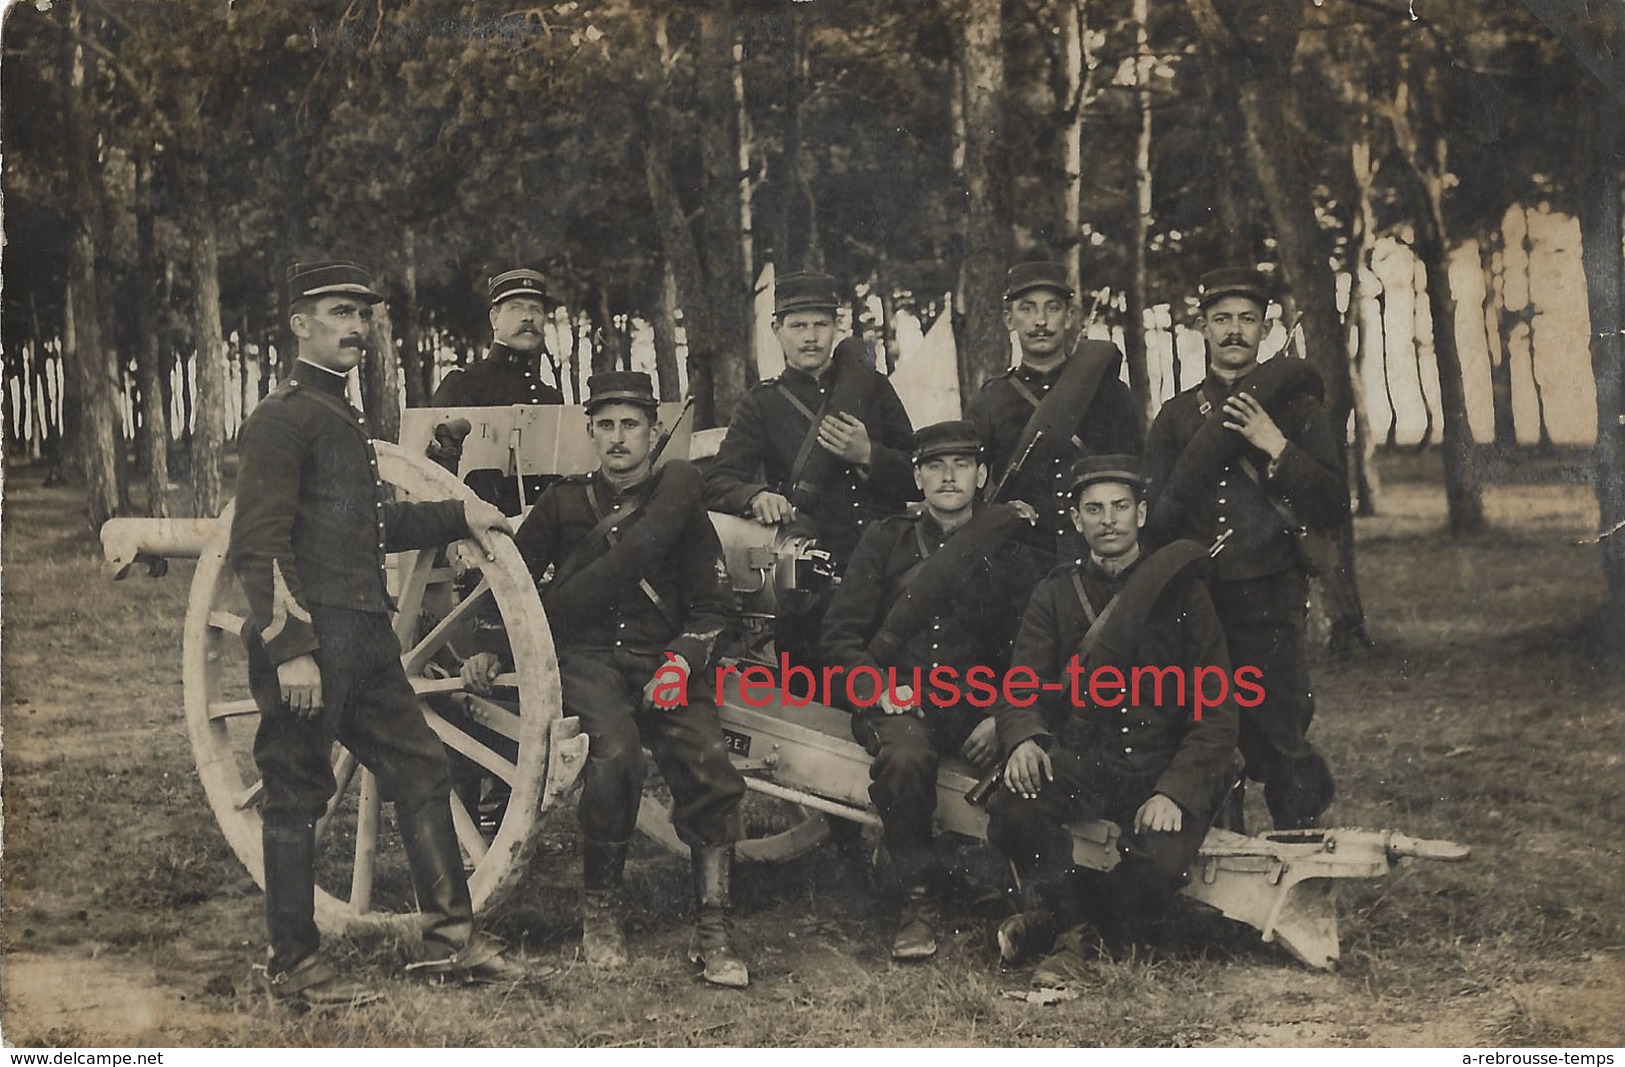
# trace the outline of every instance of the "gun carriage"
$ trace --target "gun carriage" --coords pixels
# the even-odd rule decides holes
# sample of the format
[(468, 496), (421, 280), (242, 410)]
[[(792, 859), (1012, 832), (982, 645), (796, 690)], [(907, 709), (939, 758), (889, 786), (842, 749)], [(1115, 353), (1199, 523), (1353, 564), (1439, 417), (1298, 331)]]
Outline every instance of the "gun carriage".
[[(451, 749), (508, 793), (498, 819), (482, 821), (478, 801), (464, 790), (453, 791), (452, 806), (458, 837), (471, 868), (470, 887), (476, 911), (497, 907), (522, 880), (544, 814), (563, 800), (586, 762), (587, 738), (564, 712), (552, 636), (534, 583), (513, 544), (505, 542), (490, 562), (465, 549), (398, 553), (389, 561), (403, 661), (430, 725)], [(216, 520), (114, 519), (101, 530), (105, 560), (119, 578), (138, 566), (161, 576), (172, 559), (196, 559), (184, 629), (182, 672), (184, 713), (200, 779), (222, 833), (248, 871), (263, 885), (258, 780), (250, 750), (259, 715), (247, 688), (245, 658), (239, 636), (248, 612), (226, 562), (231, 506)], [(1324, 829), (1249, 836), (1216, 828), (1209, 832), (1184, 894), (1256, 929), (1310, 967), (1329, 968), (1339, 956), (1335, 887), (1342, 879), (1382, 877), (1406, 858), (1462, 860), (1466, 847), (1387, 831)], [(736, 674), (724, 688), (721, 715), (730, 753), (771, 817), (736, 849), (743, 861), (778, 862), (806, 853), (827, 839), (831, 817), (878, 826), (868, 795), (868, 755), (851, 739), (847, 713), (817, 704), (753, 706), (741, 698)], [(461, 417), (469, 421), (459, 472), (490, 468), (515, 478), (585, 471), (595, 465), (578, 408), (522, 406), (511, 408), (417, 409), (405, 413), (401, 445), (377, 444), (380, 474), (404, 498), (445, 499), (471, 492), (454, 475), (423, 456), (436, 426)], [(399, 864), (390, 863), (380, 797), (369, 773), (338, 745), (332, 761), (338, 789), (319, 825), (317, 920), (327, 929), (410, 922), (411, 897)], [(757, 659), (774, 617), (827, 577), (827, 560), (810, 539), (734, 516), (713, 514), (741, 611), (741, 659)], [(500, 700), (468, 692), (457, 675), (461, 654), (480, 616), (495, 613), (507, 631), (515, 666), (498, 680)], [(965, 798), (978, 782), (969, 766), (950, 758), (938, 777), (940, 828), (975, 838), (985, 838), (987, 816)], [(1119, 862), (1119, 827), (1097, 822), (1073, 826), (1075, 862), (1104, 871)], [(684, 854), (663, 804), (651, 793), (640, 810), (639, 830)], [(690, 436), (679, 427), (665, 454), (688, 454)], [(663, 405), (662, 419), (680, 422), (678, 405)]]

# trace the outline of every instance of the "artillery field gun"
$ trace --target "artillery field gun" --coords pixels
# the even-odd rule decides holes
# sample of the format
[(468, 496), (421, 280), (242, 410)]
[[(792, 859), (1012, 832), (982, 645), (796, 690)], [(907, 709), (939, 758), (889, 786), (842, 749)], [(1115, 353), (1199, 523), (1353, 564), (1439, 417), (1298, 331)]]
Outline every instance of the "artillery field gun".
[[(458, 837), (473, 871), (469, 882), (476, 910), (494, 908), (515, 888), (525, 870), (541, 815), (560, 802), (581, 772), (588, 744), (575, 718), (564, 717), (554, 644), (536, 589), (515, 547), (504, 542), (492, 562), (464, 553), (408, 552), (391, 557), (391, 583), (401, 609), (394, 622), (407, 675), (423, 701), (424, 716), (447, 746), (505, 786), (510, 795), (497, 826), (482, 826), (474, 806), (454, 792), (452, 805)], [(101, 530), (106, 564), (120, 578), (138, 565), (159, 576), (173, 559), (196, 560), (182, 642), (184, 710), (198, 772), (218, 824), (244, 866), (263, 884), (257, 777), (251, 754), (258, 713), (248, 691), (240, 635), (246, 604), (225, 563), (231, 507), (215, 520), (114, 519)], [(1335, 888), (1341, 879), (1382, 877), (1406, 858), (1460, 860), (1469, 850), (1453, 842), (1415, 839), (1390, 830), (1322, 829), (1249, 836), (1215, 828), (1208, 835), (1183, 894), (1253, 927), (1310, 967), (1330, 968), (1339, 954)], [(847, 713), (820, 705), (755, 707), (741, 699), (736, 674), (723, 692), (722, 722), (730, 750), (753, 792), (773, 800), (780, 816), (737, 848), (742, 860), (771, 863), (801, 855), (827, 839), (831, 817), (878, 826), (868, 799), (868, 755), (851, 739)], [(470, 493), (455, 476), (423, 457), (435, 425), (460, 417), (470, 420), (460, 471), (491, 468), (513, 477), (580, 472), (595, 466), (580, 408), (521, 406), (510, 408), (416, 409), (405, 412), (401, 445), (377, 444), (380, 475), (404, 498), (445, 499)], [(379, 846), (388, 826), (372, 776), (337, 746), (332, 764), (339, 788), (319, 826), (317, 920), (326, 928), (411, 922), (411, 894), (402, 871)], [(776, 612), (787, 609), (822, 570), (821, 554), (809, 539), (736, 517), (713, 514), (743, 614), (746, 659), (755, 656)], [(516, 667), (498, 680), (501, 701), (467, 692), (458, 676), (459, 655), (479, 615), (494, 605), (509, 635)], [(984, 839), (987, 816), (964, 798), (977, 782), (969, 766), (948, 760), (938, 778), (940, 828)], [(1073, 826), (1075, 861), (1104, 871), (1118, 863), (1118, 827), (1099, 821)], [(645, 801), (638, 827), (655, 840), (684, 854), (661, 803)], [(679, 428), (665, 454), (687, 455), (690, 437)], [(662, 405), (663, 419), (676, 421), (679, 405)]]

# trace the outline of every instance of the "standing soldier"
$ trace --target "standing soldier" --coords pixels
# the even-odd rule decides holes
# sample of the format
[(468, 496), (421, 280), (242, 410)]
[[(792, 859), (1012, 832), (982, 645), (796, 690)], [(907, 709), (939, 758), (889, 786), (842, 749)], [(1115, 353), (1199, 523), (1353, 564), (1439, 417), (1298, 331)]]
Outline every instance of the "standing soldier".
[[(1000, 791), (990, 801), (988, 841), (1010, 860), (1022, 882), (1023, 910), (1000, 925), (1000, 958), (1009, 964), (1049, 950), (1060, 934), (1068, 934), (1033, 975), (1037, 985), (1064, 985), (1083, 965), (1080, 924), (1087, 918), (1111, 936), (1135, 936), (1171, 902), (1202, 842), (1227, 778), (1237, 738), (1237, 707), (1228, 694), (1229, 667), (1222, 628), (1203, 582), (1193, 572), (1207, 557), (1203, 546), (1180, 541), (1146, 557), (1138, 544), (1147, 509), (1133, 456), (1090, 457), (1075, 468), (1073, 520), (1088, 547), (1087, 561), (1059, 568), (1039, 584), (1023, 615), (1011, 665), (1030, 668), (1039, 680), (1039, 697), (1031, 707), (1004, 705), (997, 710), (999, 739), (1009, 754)], [(1115, 821), (1124, 833), (1123, 860), (1106, 875), (1073, 869), (1069, 821), (1100, 818)], [(1224, 672), (1227, 692), (1220, 705), (1195, 712), (1204, 667)], [(1090, 679), (1085, 700), (1062, 691), (1080, 692), (1073, 670)], [(1110, 692), (1095, 680), (1132, 690)]]
[(336, 787), (329, 760), (331, 743), (339, 740), (376, 776), (383, 797), (393, 802), (423, 923), (424, 960), (412, 967), (418, 973), (476, 981), (515, 980), (527, 972), (474, 930), (470, 898), (450, 808), (448, 762), (441, 742), (428, 726), (401, 663), (383, 571), (386, 551), (435, 546), (471, 535), (486, 548), (493, 531), (512, 532), (505, 517), (484, 501), (392, 502), (385, 492), (364, 418), (346, 400), (346, 374), (361, 361), (371, 306), (381, 301), (365, 268), (346, 262), (295, 263), (288, 272), (289, 321), (299, 352), (291, 374), (245, 421), (229, 556), (251, 606), (245, 631), (250, 686), (262, 716), (253, 748), (265, 791), (262, 807), (266, 909), (271, 954), (264, 975), (271, 995), (316, 1004), (364, 1003), (377, 995), (338, 974), (320, 953), (314, 917), (314, 825)]
[(882, 682), (867, 705), (854, 709), (853, 732), (873, 756), (870, 794), (883, 819), (883, 842), (905, 902), (891, 948), (893, 959), (925, 959), (937, 953), (940, 918), (941, 873), (932, 838), (940, 755), (961, 751), (975, 765), (990, 765), (998, 753), (993, 722), (985, 710), (958, 699), (944, 705), (926, 698), (939, 687), (918, 684), (937, 668), (947, 668), (956, 685), (975, 666), (998, 671), (1005, 665), (1022, 603), (1011, 591), (1036, 579), (1018, 576), (1039, 568), (1033, 553), (1015, 540), (1030, 514), (1010, 505), (978, 505), (977, 494), (988, 478), (975, 426), (966, 420), (929, 425), (918, 433), (913, 458), (916, 481), (926, 500), (920, 513), (886, 518), (866, 529), (826, 616), (823, 633), (825, 663), (843, 667), (848, 678), (861, 667), (875, 670)]
[(1334, 784), (1325, 760), (1305, 739), (1313, 711), (1305, 654), (1307, 530), (1324, 530), (1342, 523), (1349, 509), (1334, 433), (1320, 399), (1321, 381), (1305, 361), (1279, 356), (1260, 366), (1258, 358), (1269, 300), (1267, 279), (1251, 268), (1227, 268), (1208, 273), (1200, 279), (1201, 329), (1207, 346), (1208, 374), (1203, 382), (1166, 402), (1152, 426), (1145, 464), (1151, 502), (1150, 532), (1159, 538), (1226, 539), (1212, 591), (1234, 664), (1260, 669), (1266, 702), (1243, 715), (1240, 745), (1250, 779), (1264, 783), (1266, 802), (1276, 829), (1313, 826), (1333, 798)]
[[(781, 376), (757, 384), (738, 406), (717, 456), (707, 469), (708, 505), (715, 510), (752, 516), (763, 525), (785, 524), (798, 517), (807, 524), (841, 571), (867, 524), (899, 511), (915, 495), (909, 452), (913, 444), (912, 425), (890, 382), (847, 350), (834, 347), (838, 298), (834, 278), (817, 272), (790, 272), (776, 280), (774, 328), (787, 364)], [(795, 662), (816, 663), (821, 608), (813, 608), (796, 621), (780, 620), (779, 645)]]
[[(598, 471), (563, 479), (545, 491), (516, 534), (516, 544), (536, 579), (557, 564), (543, 599), (558, 650), (565, 713), (579, 717), (590, 742), (578, 807), (583, 839), (583, 958), (595, 968), (624, 967), (628, 957), (621, 920), (623, 871), (645, 780), (644, 744), (649, 746), (673, 797), (672, 824), (691, 848), (697, 908), (691, 957), (715, 985), (747, 986), (748, 970), (731, 943), (730, 876), (734, 842), (741, 836), (742, 777), (728, 759), (716, 707), (707, 683), (732, 607), (718, 538), (703, 505), (703, 481), (686, 459), (654, 469), (658, 406), (649, 374), (611, 371), (590, 377), (586, 427), (601, 462)], [(499, 652), (481, 651), (464, 662), (463, 677), (476, 692), (488, 691), (503, 662)], [(683, 700), (654, 704), (662, 679), (682, 678)]]
[[(539, 362), (544, 345), (543, 326), (547, 317), (542, 275), (531, 269), (515, 269), (493, 276), (488, 283), (489, 319), (494, 340), (484, 357), (467, 368), (454, 370), (441, 381), (430, 400), (431, 407), (484, 407), (528, 404), (563, 405), (563, 393), (541, 380)], [(470, 472), (466, 482), (480, 497), (498, 505), (507, 515), (518, 515), (522, 507), (518, 485), (501, 471), (482, 470)], [(462, 453), (461, 439), (438, 428), (430, 455), (455, 472)], [(535, 500), (550, 479), (526, 478), (524, 499)]]
[(988, 380), (967, 407), (966, 417), (975, 423), (989, 450), (990, 483), (987, 494), (994, 501), (1024, 500), (1039, 512), (1039, 521), (1027, 538), (1059, 563), (1076, 560), (1082, 552), (1070, 519), (1068, 485), (1072, 465), (1082, 457), (1101, 454), (1140, 454), (1140, 426), (1128, 387), (1118, 378), (1122, 356), (1112, 342), (1084, 339), (1068, 354), (1069, 339), (1079, 325), (1064, 265), (1052, 262), (1026, 262), (1014, 265), (1006, 273), (1004, 323), (1016, 335), (1021, 352), (1021, 364)]

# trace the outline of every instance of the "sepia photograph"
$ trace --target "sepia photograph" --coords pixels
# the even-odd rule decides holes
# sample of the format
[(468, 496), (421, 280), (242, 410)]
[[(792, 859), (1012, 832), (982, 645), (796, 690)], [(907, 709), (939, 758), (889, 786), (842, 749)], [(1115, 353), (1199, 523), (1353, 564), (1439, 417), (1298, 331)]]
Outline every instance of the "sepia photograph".
[(525, 0), (8, 0), (0, 14), (0, 1037), (9, 1049), (487, 1048), (1386, 1048), (1564, 1050), (1602, 1067), (1625, 1033), (1625, 0)]

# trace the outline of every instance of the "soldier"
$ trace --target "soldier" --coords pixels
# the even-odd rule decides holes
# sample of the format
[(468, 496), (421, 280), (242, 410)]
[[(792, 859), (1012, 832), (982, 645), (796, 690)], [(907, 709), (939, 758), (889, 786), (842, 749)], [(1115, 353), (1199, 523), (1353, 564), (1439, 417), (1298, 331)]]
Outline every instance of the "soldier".
[(1349, 505), (1333, 430), (1320, 400), (1320, 380), (1304, 360), (1278, 357), (1260, 366), (1258, 357), (1269, 299), (1266, 278), (1250, 268), (1228, 268), (1208, 273), (1200, 281), (1201, 329), (1208, 348), (1208, 374), (1202, 383), (1167, 401), (1153, 424), (1145, 461), (1151, 504), (1150, 532), (1159, 539), (1186, 537), (1205, 542), (1226, 535), (1212, 591), (1234, 663), (1260, 668), (1267, 700), (1243, 717), (1240, 745), (1250, 779), (1264, 783), (1266, 803), (1277, 830), (1313, 826), (1332, 799), (1334, 786), (1328, 766), (1305, 737), (1313, 712), (1304, 645), (1307, 583), (1298, 530), (1334, 528), (1346, 518)]
[(870, 701), (854, 710), (853, 732), (873, 756), (870, 794), (883, 819), (883, 841), (904, 902), (891, 950), (895, 960), (925, 959), (937, 953), (940, 918), (940, 872), (932, 837), (938, 763), (942, 753), (960, 752), (975, 765), (990, 765), (997, 755), (994, 723), (985, 710), (930, 687), (934, 700), (920, 683), (937, 667), (949, 668), (948, 678), (961, 679), (974, 667), (997, 672), (1006, 663), (1021, 604), (1010, 591), (1024, 582), (1013, 575), (1038, 566), (1033, 553), (1014, 540), (1032, 514), (1008, 505), (981, 505), (976, 496), (988, 476), (975, 426), (966, 420), (929, 425), (918, 433), (913, 458), (915, 480), (926, 500), (920, 513), (885, 518), (867, 528), (826, 616), (823, 631), (825, 664), (842, 666), (848, 678), (858, 669), (873, 668), (883, 680)]
[[(997, 711), (998, 735), (1008, 756), (1001, 789), (990, 801), (989, 841), (1012, 862), (1022, 885), (1023, 910), (1000, 925), (1000, 958), (1009, 964), (1049, 950), (1059, 933), (1071, 931), (1034, 974), (1037, 985), (1058, 985), (1082, 964), (1080, 923), (1088, 915), (1107, 933), (1133, 935), (1171, 901), (1202, 841), (1227, 780), (1237, 737), (1237, 708), (1232, 698), (1193, 714), (1196, 668), (1217, 668), (1230, 676), (1223, 631), (1204, 585), (1192, 572), (1207, 554), (1201, 546), (1179, 541), (1147, 557), (1142, 554), (1138, 535), (1147, 518), (1142, 485), (1133, 456), (1087, 457), (1074, 468), (1072, 519), (1088, 548), (1088, 561), (1059, 567), (1037, 587), (1024, 613), (1010, 662), (1033, 670), (1040, 686), (1037, 702), (1028, 708), (1002, 704)], [(1126, 836), (1122, 861), (1108, 875), (1091, 878), (1072, 868), (1072, 840), (1065, 824), (1079, 818), (1117, 821)], [(1123, 680), (1102, 672), (1103, 692), (1090, 683), (1085, 697), (1068, 673), (1075, 660), (1083, 678), (1110, 666)], [(1166, 677), (1163, 668), (1174, 668), (1184, 680)], [(1159, 673), (1134, 674), (1147, 666)]]
[(1068, 488), (1071, 466), (1081, 457), (1099, 454), (1140, 454), (1140, 424), (1128, 389), (1119, 377), (1122, 356), (1111, 342), (1083, 339), (1068, 353), (1069, 338), (1077, 328), (1077, 316), (1064, 265), (1051, 262), (1026, 262), (1014, 265), (1006, 272), (1004, 322), (1016, 334), (1021, 353), (1021, 364), (988, 380), (967, 407), (966, 417), (975, 423), (989, 450), (990, 500), (1024, 500), (1039, 512), (1039, 522), (1027, 536), (1030, 543), (1050, 553), (1056, 562), (1076, 560), (1082, 552), (1069, 516)]
[(424, 959), (411, 968), (421, 974), (475, 981), (514, 980), (527, 974), (495, 942), (474, 932), (470, 899), (449, 805), (449, 770), (443, 746), (426, 722), (400, 662), (383, 571), (386, 551), (428, 547), (471, 535), (486, 548), (495, 531), (512, 532), (505, 516), (483, 501), (393, 503), (384, 492), (364, 418), (346, 400), (346, 373), (360, 362), (372, 306), (381, 301), (365, 268), (346, 262), (295, 263), (288, 272), (289, 320), (299, 354), (288, 380), (256, 408), (241, 430), (241, 463), (228, 557), (251, 605), (245, 632), (251, 690), (262, 715), (253, 750), (263, 782), (262, 818), (269, 959), (263, 974), (271, 995), (316, 1004), (355, 1004), (377, 995), (340, 975), (320, 953), (314, 917), (314, 825), (336, 787), (329, 760), (331, 743), (338, 739), (376, 776), (383, 798), (393, 801), (423, 924)]
[[(704, 508), (702, 478), (685, 459), (653, 469), (658, 408), (649, 374), (611, 371), (590, 377), (586, 426), (601, 463), (597, 472), (564, 478), (546, 491), (516, 534), (516, 544), (536, 578), (557, 564), (543, 598), (558, 648), (565, 712), (579, 717), (590, 741), (578, 808), (583, 840), (583, 958), (595, 968), (620, 968), (628, 959), (621, 921), (623, 870), (645, 779), (644, 744), (648, 745), (673, 795), (673, 826), (691, 848), (697, 907), (691, 958), (715, 985), (747, 986), (749, 970), (731, 945), (730, 880), (733, 844), (741, 835), (742, 777), (729, 760), (707, 679), (731, 612), (731, 597), (717, 536)], [(503, 665), (500, 653), (483, 650), (466, 660), (462, 676), (475, 691), (486, 692)], [(658, 681), (673, 674), (694, 681), (676, 706), (654, 705)]]
[[(530, 269), (515, 269), (492, 277), (488, 283), (489, 319), (494, 340), (484, 357), (467, 368), (453, 370), (440, 383), (429, 402), (431, 407), (479, 407), (527, 404), (563, 405), (563, 393), (542, 381), (538, 364), (544, 341), (542, 330), (546, 317), (542, 274)], [(480, 497), (495, 504), (510, 516), (521, 512), (520, 487), (502, 471), (471, 471), (465, 481)], [(462, 440), (437, 429), (429, 455), (455, 472), (462, 453)], [(526, 477), (524, 500), (535, 500), (550, 479)]]
[[(707, 469), (708, 506), (717, 511), (750, 515), (764, 525), (784, 524), (799, 515), (817, 536), (820, 548), (830, 553), (838, 570), (843, 568), (866, 525), (898, 511), (915, 494), (909, 457), (913, 442), (912, 425), (890, 382), (844, 348), (834, 349), (837, 294), (834, 279), (825, 274), (792, 271), (776, 281), (774, 328), (787, 364), (782, 376), (757, 384), (737, 408), (717, 456)], [(797, 621), (780, 619), (779, 646), (798, 662), (816, 663), (820, 609), (814, 608)]]

